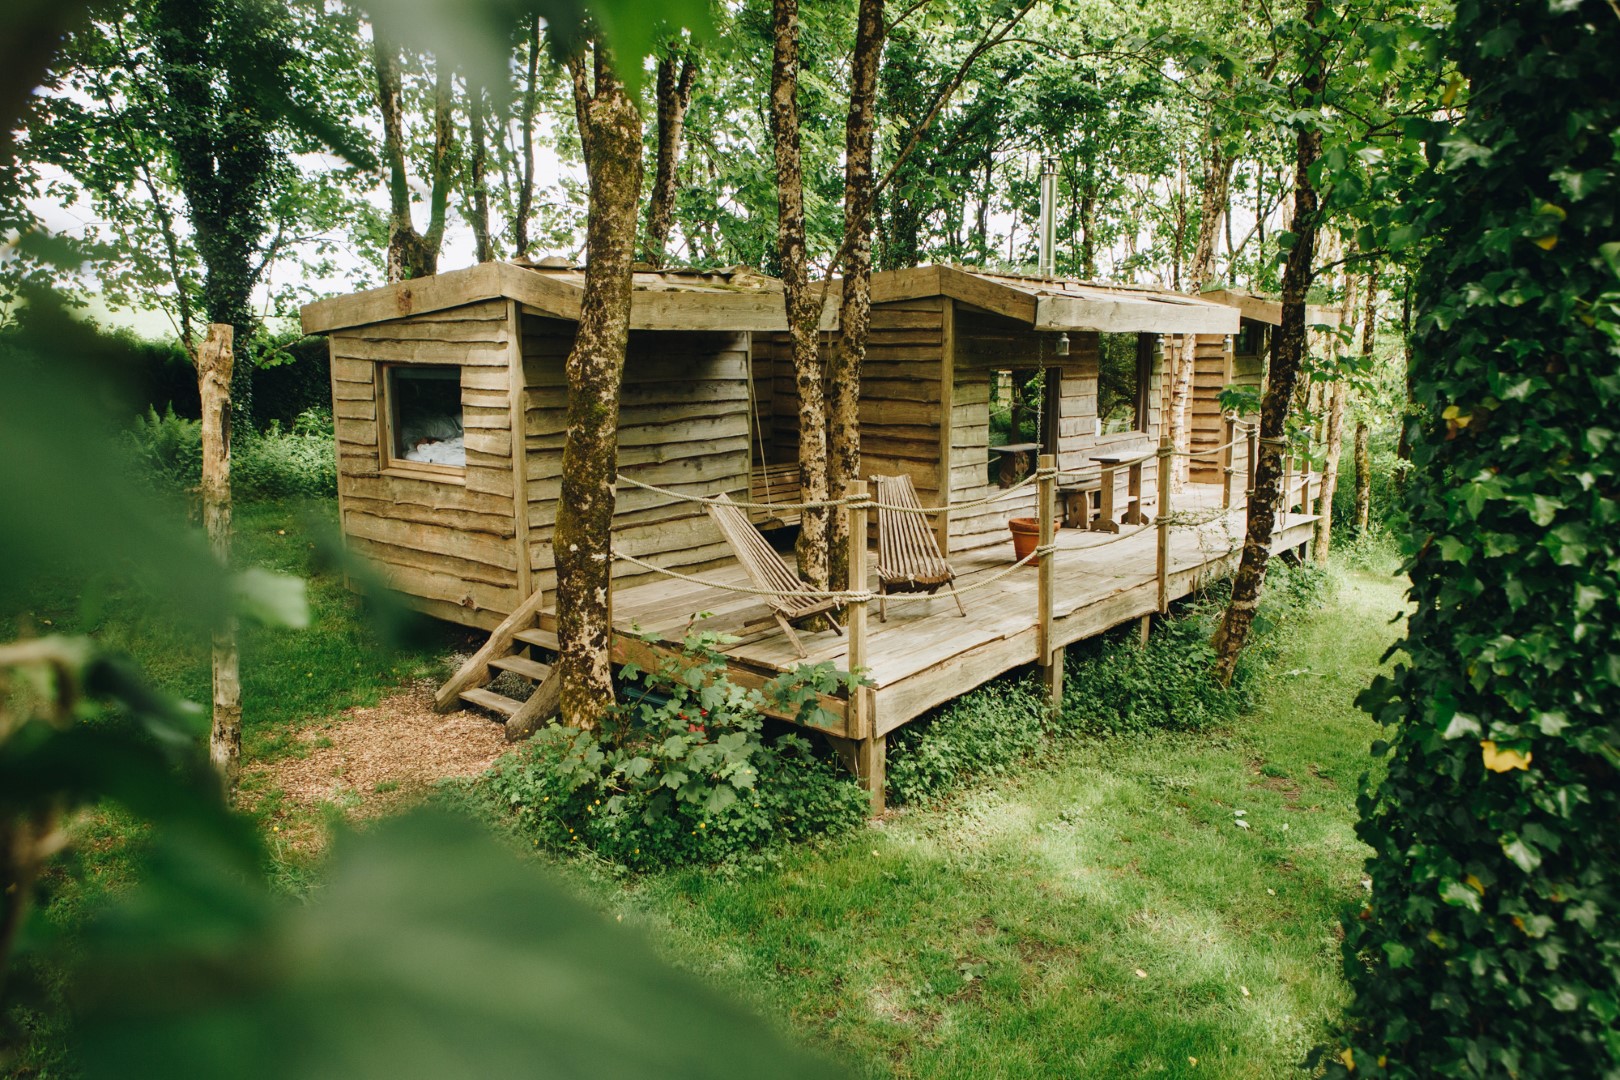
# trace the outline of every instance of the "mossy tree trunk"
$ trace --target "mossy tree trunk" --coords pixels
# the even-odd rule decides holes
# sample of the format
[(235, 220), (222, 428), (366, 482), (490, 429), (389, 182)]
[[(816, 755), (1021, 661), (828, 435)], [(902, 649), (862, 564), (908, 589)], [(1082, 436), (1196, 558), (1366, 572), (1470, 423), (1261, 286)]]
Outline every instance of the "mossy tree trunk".
[[(1369, 427), (1364, 414), (1358, 417), (1354, 434), (1354, 462), (1356, 477), (1355, 504), (1355, 525), (1358, 533), (1364, 533), (1370, 524), (1370, 482)], [(1368, 269), (1365, 285), (1365, 306), (1361, 331), (1361, 349), (1364, 365), (1370, 371), (1376, 340), (1377, 296), (1379, 281), (1376, 266)]]
[[(798, 400), (800, 488), (804, 502), (826, 501), (829, 490), (825, 389), (826, 373), (819, 350), (818, 333), (821, 309), (820, 291), (809, 286), (798, 94), (800, 20), (797, 0), (773, 0), (773, 54), (769, 109), (778, 192), (777, 244)], [(803, 510), (797, 550), (800, 577), (819, 589), (829, 582), (828, 513), (824, 507)]]
[[(212, 323), (196, 358), (201, 409), (202, 505), (205, 528), (214, 556), (222, 566), (229, 566), (232, 546), (231, 459), (231, 386), (234, 357), (233, 344), (234, 330), (229, 324)], [(239, 779), (242, 732), (241, 684), (236, 618), (226, 612), (212, 631), (213, 708), (210, 738), (210, 759), (218, 772), (226, 800), (234, 801)]]
[[(830, 496), (835, 500), (847, 497), (850, 482), (859, 478), (861, 457), (859, 419), (860, 382), (869, 336), (871, 312), (872, 241), (871, 216), (875, 184), (873, 145), (877, 80), (885, 35), (884, 14), (885, 0), (860, 0), (856, 40), (851, 65), (852, 90), (846, 124), (843, 289), (838, 347), (832, 354), (827, 380), (831, 390), (829, 404)], [(829, 554), (833, 587), (844, 588), (848, 580), (848, 515), (832, 514), (830, 521)]]
[(656, 268), (664, 265), (669, 236), (672, 229), (677, 187), (677, 174), (686, 115), (691, 103), (697, 69), (695, 54), (691, 47), (671, 47), (670, 53), (659, 58), (656, 81), (656, 156), (653, 185), (648, 205), (644, 260)]
[(602, 45), (595, 45), (590, 57), (571, 60), (576, 111), (589, 179), (589, 198), (584, 295), (574, 344), (566, 360), (567, 419), (554, 547), (558, 580), (557, 603), (561, 715), (565, 724), (592, 728), (613, 702), (611, 675), (611, 533), (614, 510), (619, 402), (628, 337), (637, 210), (642, 176), (642, 124), (639, 111), (614, 72)]
[[(1258, 451), (1254, 472), (1254, 491), (1248, 503), (1245, 540), (1228, 607), (1213, 642), (1216, 653), (1215, 675), (1222, 684), (1229, 684), (1253, 622), (1264, 583), (1277, 511), (1287, 419), (1307, 350), (1306, 297), (1314, 277), (1313, 263), (1320, 202), (1310, 174), (1321, 153), (1322, 136), (1319, 130), (1305, 122), (1295, 134), (1295, 188), (1291, 222), (1295, 238), (1287, 258), (1283, 280), (1281, 323), (1273, 337), (1268, 384), (1262, 401)], [(1310, 66), (1300, 85), (1307, 100), (1318, 100), (1325, 84), (1325, 70), (1319, 62)], [(1320, 11), (1320, 0), (1311, 0), (1310, 10)]]
[(388, 186), (390, 202), (389, 231), (386, 260), (386, 280), (392, 282), (429, 276), (437, 272), (437, 262), (445, 228), (452, 173), (453, 134), (451, 68), (441, 62), (436, 65), (434, 100), (434, 132), (428, 228), (419, 233), (414, 225), (405, 152), (402, 81), (398, 47), (373, 30), (373, 55), (383, 127), (383, 158), (388, 171)]
[[(1332, 381), (1325, 386), (1326, 410), (1324, 429), (1324, 464), (1321, 482), (1318, 515), (1315, 525), (1312, 554), (1319, 565), (1327, 565), (1330, 557), (1333, 523), (1333, 504), (1336, 493), (1342, 459), (1344, 426), (1352, 383), (1352, 375), (1344, 363), (1338, 363)], [(1340, 318), (1340, 330), (1354, 336), (1355, 321), (1361, 313), (1357, 310), (1356, 279), (1347, 268), (1344, 277), (1345, 289)], [(1334, 338), (1329, 349), (1329, 355), (1337, 360), (1343, 346), (1340, 339)]]

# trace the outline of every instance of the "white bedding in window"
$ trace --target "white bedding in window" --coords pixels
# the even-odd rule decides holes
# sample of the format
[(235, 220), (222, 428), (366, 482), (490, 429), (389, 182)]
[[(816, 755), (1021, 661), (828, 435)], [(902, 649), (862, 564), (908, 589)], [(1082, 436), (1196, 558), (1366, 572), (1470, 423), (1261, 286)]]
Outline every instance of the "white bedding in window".
[(466, 457), (463, 434), (458, 434), (452, 437), (443, 439), (433, 439), (423, 438), (408, 450), (405, 456), (406, 461), (438, 464), (462, 467), (466, 465)]

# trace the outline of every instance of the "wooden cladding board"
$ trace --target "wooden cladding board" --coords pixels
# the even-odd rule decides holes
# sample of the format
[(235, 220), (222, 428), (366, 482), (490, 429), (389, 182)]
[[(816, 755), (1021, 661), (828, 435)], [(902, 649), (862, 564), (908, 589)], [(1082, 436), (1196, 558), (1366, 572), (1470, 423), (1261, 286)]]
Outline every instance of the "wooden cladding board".
[[(1190, 450), (1196, 453), (1213, 451), (1222, 444), (1224, 429), (1219, 397), (1229, 381), (1230, 357), (1225, 335), (1199, 335), (1194, 339), (1193, 372), (1187, 419)], [(1188, 476), (1194, 483), (1220, 483), (1222, 478), (1220, 459), (1216, 455), (1190, 458)]]
[[(963, 312), (957, 315), (952, 418), (950, 499), (959, 503), (994, 496), (1000, 488), (990, 481), (989, 407), (991, 374), (998, 370), (1045, 368), (1059, 372), (1058, 466), (1066, 470), (1079, 470), (1079, 475), (1063, 477), (1061, 484), (1095, 480), (1100, 470), (1089, 458), (1094, 453), (1146, 453), (1156, 447), (1161, 420), (1163, 364), (1161, 351), (1155, 348), (1149, 374), (1145, 431), (1096, 435), (1098, 363), (1098, 336), (1094, 333), (1070, 333), (1070, 355), (1058, 358), (1053, 349), (1054, 334), (1035, 332), (992, 317)], [(950, 547), (958, 551), (1009, 541), (1007, 519), (1038, 514), (1034, 484), (998, 502), (953, 512), (950, 517)], [(1151, 511), (1156, 461), (1144, 464), (1143, 494)], [(1125, 475), (1122, 470), (1116, 479), (1120, 508), (1124, 508)]]
[[(711, 496), (722, 492), (746, 500), (749, 486), (749, 334), (740, 332), (632, 331), (624, 374), (618, 432), (620, 473), (684, 495)], [(523, 315), (523, 356), (526, 391), (524, 444), (526, 455), (529, 537), (535, 586), (551, 588), (555, 580), (550, 552), (561, 491), (563, 438), (566, 430), (566, 381), (563, 364), (573, 339), (574, 324), (527, 314)], [(729, 558), (729, 550), (701, 504), (623, 484), (617, 494), (613, 534), (616, 550), (683, 573), (712, 566)], [(614, 569), (616, 581), (641, 578), (652, 572), (621, 562)]]
[[(398, 590), (435, 616), (474, 626), (490, 625), (518, 602), (508, 386), (510, 338), (505, 301), (496, 300), (333, 332), (329, 338), (337, 432), (339, 502), (344, 534), (351, 550), (368, 558)], [(468, 463), (463, 476), (429, 477), (384, 467), (383, 443), (388, 437), (381, 373), (390, 365), (453, 365), (459, 368)]]
[(860, 421), (861, 435), (861, 471), (863, 475), (909, 475), (922, 505), (931, 506), (942, 502), (940, 429), (944, 419), (941, 389), (942, 356), (944, 332), (944, 302), (936, 296), (873, 306), (868, 348), (861, 375)]

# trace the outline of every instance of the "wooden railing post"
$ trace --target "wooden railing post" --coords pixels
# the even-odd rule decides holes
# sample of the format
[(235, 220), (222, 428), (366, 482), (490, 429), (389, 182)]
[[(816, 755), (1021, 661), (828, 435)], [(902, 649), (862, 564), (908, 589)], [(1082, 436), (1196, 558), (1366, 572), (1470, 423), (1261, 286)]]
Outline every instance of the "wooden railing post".
[(1223, 489), (1222, 501), (1223, 509), (1230, 509), (1232, 504), (1234, 476), (1234, 444), (1236, 436), (1236, 423), (1233, 415), (1227, 414), (1223, 419), (1223, 446), (1220, 459)]
[(1042, 553), (1038, 556), (1038, 659), (1049, 704), (1054, 709), (1061, 708), (1064, 652), (1054, 644), (1052, 629), (1055, 585), (1056, 479), (1056, 457), (1049, 453), (1038, 457), (1039, 542)]
[(1171, 495), (1173, 486), (1169, 481), (1169, 475), (1173, 462), (1173, 448), (1168, 432), (1162, 436), (1159, 448), (1156, 479), (1157, 493), (1156, 519), (1157, 529), (1157, 555), (1158, 609), (1161, 614), (1167, 614), (1169, 601), (1170, 534)]
[[(876, 733), (870, 687), (854, 686), (849, 691), (849, 722), (846, 728), (857, 742), (857, 774), (870, 796), (873, 813), (879, 813), (885, 808), (886, 738)], [(852, 502), (844, 510), (848, 518), (848, 590), (855, 593), (865, 593), (868, 583), (867, 555), (868, 543), (869, 488), (866, 480), (854, 480), (848, 484), (848, 495)], [(868, 668), (867, 645), (868, 601), (855, 598), (846, 606), (847, 667), (851, 675), (859, 675)]]

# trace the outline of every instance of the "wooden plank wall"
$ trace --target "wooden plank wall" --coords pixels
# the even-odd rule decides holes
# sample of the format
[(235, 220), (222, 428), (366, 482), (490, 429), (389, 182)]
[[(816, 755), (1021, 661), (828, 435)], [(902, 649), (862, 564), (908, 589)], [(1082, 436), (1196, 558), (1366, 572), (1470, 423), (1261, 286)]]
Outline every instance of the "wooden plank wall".
[[(1060, 371), (1059, 468), (1082, 470), (1079, 476), (1062, 478), (1064, 483), (1095, 479), (1099, 472), (1088, 456), (1100, 452), (1145, 452), (1157, 446), (1163, 381), (1162, 351), (1156, 348), (1149, 375), (1146, 431), (1096, 436), (1098, 340), (1096, 333), (1070, 333), (1070, 356), (1061, 358), (1052, 354), (1052, 334), (1038, 333), (1005, 319), (958, 311), (956, 323), (951, 459), (951, 500), (959, 502), (992, 496), (998, 489), (989, 481), (989, 384), (992, 371), (1043, 366)], [(951, 513), (950, 550), (959, 551), (1008, 541), (1007, 518), (1036, 515), (1035, 485), (1028, 485), (1017, 495), (995, 504)], [(1144, 492), (1150, 513), (1156, 462), (1144, 467)], [(1119, 494), (1123, 501), (1125, 479), (1123, 470), (1118, 479)]]
[(940, 481), (942, 404), (941, 375), (946, 301), (937, 296), (873, 306), (867, 355), (862, 370), (860, 407), (862, 476), (909, 474), (923, 506), (937, 505), (943, 498)]
[[(623, 475), (686, 494), (710, 496), (724, 491), (739, 499), (747, 497), (750, 437), (748, 410), (748, 333), (635, 331), (630, 335), (619, 421), (619, 468)], [(527, 394), (525, 417), (531, 559), (535, 587), (554, 588), (555, 577), (551, 551), (559, 493), (566, 407), (565, 358), (574, 338), (575, 323), (524, 313), (523, 354)], [(617, 549), (659, 565), (687, 572), (725, 562), (731, 553), (701, 505), (623, 484), (618, 493), (613, 536)], [(622, 562), (615, 567), (616, 581), (641, 577), (651, 572)]]
[[(507, 301), (494, 300), (333, 333), (330, 338), (339, 471), (338, 486), (343, 532), (351, 549), (374, 562), (397, 588), (428, 614), (466, 625), (492, 626), (518, 602), (511, 450)], [(381, 365), (385, 363), (459, 364), (468, 462), (464, 482), (414, 477), (381, 468)]]
[[(1224, 428), (1219, 400), (1220, 393), (1231, 381), (1231, 356), (1224, 335), (1205, 334), (1194, 337), (1194, 369), (1189, 414), (1190, 449), (1195, 452), (1211, 451), (1223, 444)], [(1222, 482), (1221, 465), (1218, 454), (1190, 459), (1188, 476), (1191, 482), (1217, 484)], [(1235, 449), (1246, 455), (1246, 449), (1240, 446)]]

